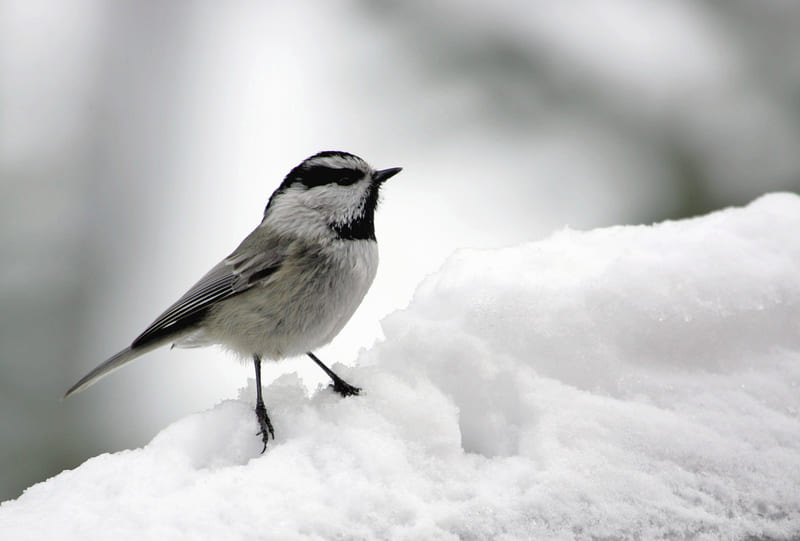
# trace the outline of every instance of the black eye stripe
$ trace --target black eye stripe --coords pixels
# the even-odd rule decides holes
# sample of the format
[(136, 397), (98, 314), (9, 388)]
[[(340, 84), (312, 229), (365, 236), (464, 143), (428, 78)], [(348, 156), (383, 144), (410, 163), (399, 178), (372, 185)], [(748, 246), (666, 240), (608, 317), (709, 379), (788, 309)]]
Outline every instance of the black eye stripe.
[(340, 170), (336, 182), (342, 185), (349, 185), (354, 183), (360, 180), (364, 176), (363, 172), (356, 169), (345, 168)]
[(325, 166), (314, 166), (302, 169), (298, 175), (298, 180), (309, 188), (329, 184), (351, 185), (361, 179), (365, 175), (362, 171), (352, 168), (332, 168)]

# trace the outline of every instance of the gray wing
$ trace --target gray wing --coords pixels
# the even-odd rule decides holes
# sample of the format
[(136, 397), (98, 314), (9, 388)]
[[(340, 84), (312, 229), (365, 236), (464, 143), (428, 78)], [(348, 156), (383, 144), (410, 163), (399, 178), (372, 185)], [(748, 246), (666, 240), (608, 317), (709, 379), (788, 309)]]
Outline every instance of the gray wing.
[(291, 242), (275, 239), (271, 242), (268, 234), (257, 229), (227, 258), (214, 267), (189, 290), (163, 313), (139, 336), (131, 343), (131, 348), (137, 348), (192, 326), (200, 320), (211, 306), (223, 300), (234, 296), (269, 278), (282, 265)]
[(220, 301), (238, 294), (269, 279), (283, 263), (292, 244), (292, 239), (275, 235), (260, 227), (249, 235), (231, 255), (216, 266), (175, 303), (153, 322), (131, 345), (102, 363), (86, 375), (67, 391), (65, 398), (86, 388), (105, 376), (144, 354), (180, 336), (184, 330), (188, 329), (200, 322), (209, 308)]

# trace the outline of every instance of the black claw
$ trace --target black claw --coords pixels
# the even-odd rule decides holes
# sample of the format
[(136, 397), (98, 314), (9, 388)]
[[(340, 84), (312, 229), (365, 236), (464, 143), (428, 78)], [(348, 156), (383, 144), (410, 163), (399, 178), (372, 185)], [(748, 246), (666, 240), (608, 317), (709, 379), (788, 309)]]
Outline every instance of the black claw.
[(263, 403), (257, 403), (255, 410), (260, 429), (260, 431), (256, 434), (262, 436), (263, 447), (261, 453), (265, 453), (270, 436), (273, 440), (275, 439), (273, 427), (270, 420), (265, 407)]
[(329, 386), (331, 388), (336, 392), (343, 397), (356, 396), (360, 394), (361, 388), (353, 386), (343, 380), (339, 379)]

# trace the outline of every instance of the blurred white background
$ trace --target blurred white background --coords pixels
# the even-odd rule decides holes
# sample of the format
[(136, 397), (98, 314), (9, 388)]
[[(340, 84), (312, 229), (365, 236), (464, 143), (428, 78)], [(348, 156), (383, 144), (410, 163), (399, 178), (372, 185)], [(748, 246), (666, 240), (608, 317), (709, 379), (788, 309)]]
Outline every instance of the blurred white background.
[[(408, 302), (416, 284), (458, 247), (495, 247), (539, 239), (562, 227), (585, 228), (677, 218), (747, 201), (767, 191), (800, 189), (800, 3), (786, 1), (634, 0), (375, 2), (170, 1), (0, 0), (0, 500), (15, 497), (26, 487), (101, 452), (141, 446), (169, 422), (234, 396), (253, 372), (221, 350), (163, 350), (147, 356), (65, 403), (59, 397), (77, 378), (125, 345), (256, 226), (269, 196), (292, 166), (321, 149), (356, 152), (377, 167), (405, 167), (386, 187), (377, 223), (382, 259), (377, 280), (354, 320), (332, 345), (317, 353), (329, 363), (353, 364), (359, 350), (380, 338), (379, 318)], [(313, 390), (323, 378), (306, 358), (272, 365), (267, 376), (300, 370)]]

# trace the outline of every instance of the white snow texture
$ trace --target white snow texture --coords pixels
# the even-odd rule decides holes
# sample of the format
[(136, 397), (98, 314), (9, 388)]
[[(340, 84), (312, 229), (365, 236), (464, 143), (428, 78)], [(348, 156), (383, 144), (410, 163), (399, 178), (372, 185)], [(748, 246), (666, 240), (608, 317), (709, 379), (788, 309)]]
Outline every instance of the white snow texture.
[(543, 241), (501, 250), (459, 252), (419, 287), (411, 304), (382, 321), (386, 339), (361, 355), (355, 368), (337, 367), (343, 377), (366, 390), (362, 396), (343, 399), (326, 389), (309, 396), (297, 375), (285, 375), (264, 389), (277, 438), (263, 455), (253, 412), (255, 389), (252, 381), (239, 397), (170, 425), (143, 448), (99, 456), (34, 487), (0, 507), (0, 537), (4, 540), (77, 539), (645, 539), (799, 539), (800, 528), (800, 196), (772, 193), (743, 208), (726, 209), (703, 217), (648, 226), (622, 226), (585, 232), (564, 230)]

